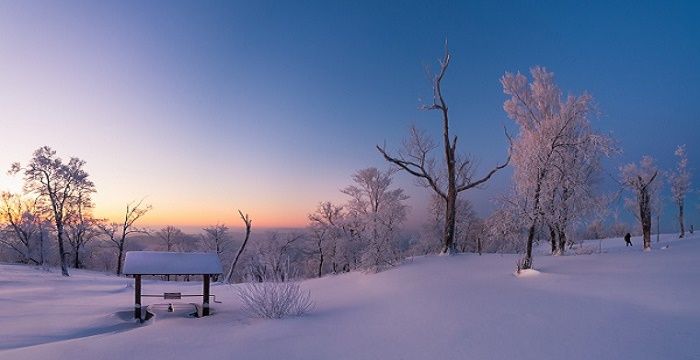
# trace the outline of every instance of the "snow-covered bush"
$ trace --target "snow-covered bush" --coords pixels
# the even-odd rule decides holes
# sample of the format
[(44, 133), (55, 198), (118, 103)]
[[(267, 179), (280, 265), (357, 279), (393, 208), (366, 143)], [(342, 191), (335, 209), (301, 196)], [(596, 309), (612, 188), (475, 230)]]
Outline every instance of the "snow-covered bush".
[(574, 249), (574, 253), (577, 255), (589, 255), (597, 253), (601, 252), (600, 251), (600, 246), (586, 245), (582, 245), (575, 248)]
[(243, 303), (245, 311), (251, 316), (255, 317), (279, 319), (289, 315), (295, 316), (299, 316), (303, 315), (313, 308), (314, 304), (309, 290), (303, 291), (298, 282), (265, 281), (263, 282), (255, 282), (242, 285), (237, 288), (237, 294)]

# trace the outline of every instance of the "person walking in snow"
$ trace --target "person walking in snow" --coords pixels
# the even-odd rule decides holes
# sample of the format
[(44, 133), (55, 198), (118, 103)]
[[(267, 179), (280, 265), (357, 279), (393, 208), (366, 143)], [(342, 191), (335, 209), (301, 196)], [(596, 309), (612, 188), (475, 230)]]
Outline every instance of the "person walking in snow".
[(626, 235), (624, 237), (625, 242), (626, 246), (633, 246), (633, 244), (631, 242), (631, 235), (630, 233), (626, 233)]

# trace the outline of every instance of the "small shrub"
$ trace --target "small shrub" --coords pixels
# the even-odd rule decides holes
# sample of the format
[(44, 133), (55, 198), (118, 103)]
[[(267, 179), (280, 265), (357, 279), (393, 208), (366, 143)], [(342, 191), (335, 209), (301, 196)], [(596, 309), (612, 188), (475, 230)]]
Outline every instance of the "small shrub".
[(574, 253), (577, 255), (589, 255), (597, 253), (601, 252), (600, 251), (599, 247), (590, 245), (581, 245), (581, 246), (574, 248)]
[(276, 319), (282, 318), (289, 315), (295, 316), (299, 316), (303, 315), (313, 308), (314, 304), (311, 298), (310, 291), (303, 291), (298, 282), (291, 282), (271, 281), (267, 282), (248, 283), (238, 287), (237, 294), (244, 304), (244, 309), (249, 316), (256, 317)]

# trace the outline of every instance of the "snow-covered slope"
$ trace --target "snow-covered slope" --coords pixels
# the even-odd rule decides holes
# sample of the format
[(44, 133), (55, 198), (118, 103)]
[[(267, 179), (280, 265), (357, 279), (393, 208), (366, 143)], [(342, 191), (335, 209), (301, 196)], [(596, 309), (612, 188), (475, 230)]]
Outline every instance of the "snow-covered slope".
[[(663, 239), (651, 253), (641, 252), (639, 239), (634, 239), (636, 248), (625, 248), (622, 239), (602, 241), (603, 254), (534, 258), (538, 272), (521, 277), (513, 277), (516, 255), (463, 255), (447, 257), (432, 256), (416, 258), (397, 268), (378, 274), (354, 273), (307, 281), (302, 286), (311, 290), (317, 307), (305, 317), (279, 320), (246, 319), (230, 286), (216, 285), (213, 291), (223, 303), (214, 305), (215, 315), (202, 319), (185, 318), (186, 306), (172, 314), (160, 310), (155, 321), (143, 326), (130, 321), (133, 297), (132, 279), (76, 270), (70, 278), (24, 266), (0, 265), (0, 359), (309, 359), (700, 359), (700, 302), (700, 236), (685, 240), (669, 242)], [(174, 291), (200, 293), (200, 283), (168, 283), (146, 280), (143, 293)], [(164, 302), (160, 299), (148, 299), (149, 303)], [(598, 241), (587, 244), (597, 249)]]

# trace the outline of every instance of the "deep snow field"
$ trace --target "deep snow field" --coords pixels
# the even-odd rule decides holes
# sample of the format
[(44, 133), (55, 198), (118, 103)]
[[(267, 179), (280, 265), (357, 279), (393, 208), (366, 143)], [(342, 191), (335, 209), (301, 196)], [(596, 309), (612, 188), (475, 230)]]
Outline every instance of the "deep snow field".
[[(213, 304), (214, 316), (196, 319), (186, 317), (188, 307), (177, 307), (174, 313), (158, 310), (155, 319), (142, 325), (132, 321), (133, 279), (93, 272), (72, 270), (72, 277), (64, 278), (57, 269), (49, 272), (30, 266), (0, 265), (0, 359), (439, 359), (700, 359), (700, 238), (697, 233), (682, 241), (668, 234), (647, 253), (640, 251), (641, 239), (633, 238), (635, 248), (625, 248), (622, 239), (603, 240), (602, 254), (534, 257), (536, 273), (518, 277), (513, 276), (517, 255), (486, 255), (430, 256), (415, 258), (396, 268), (377, 274), (352, 273), (305, 281), (302, 286), (310, 290), (317, 306), (304, 317), (277, 320), (249, 319), (241, 312), (241, 305), (230, 286), (215, 284), (212, 291), (223, 304)], [(172, 291), (201, 293), (201, 283), (145, 281), (143, 292), (153, 294)], [(146, 304), (163, 303), (162, 299), (144, 298)], [(586, 246), (596, 249), (600, 242), (591, 240)]]

